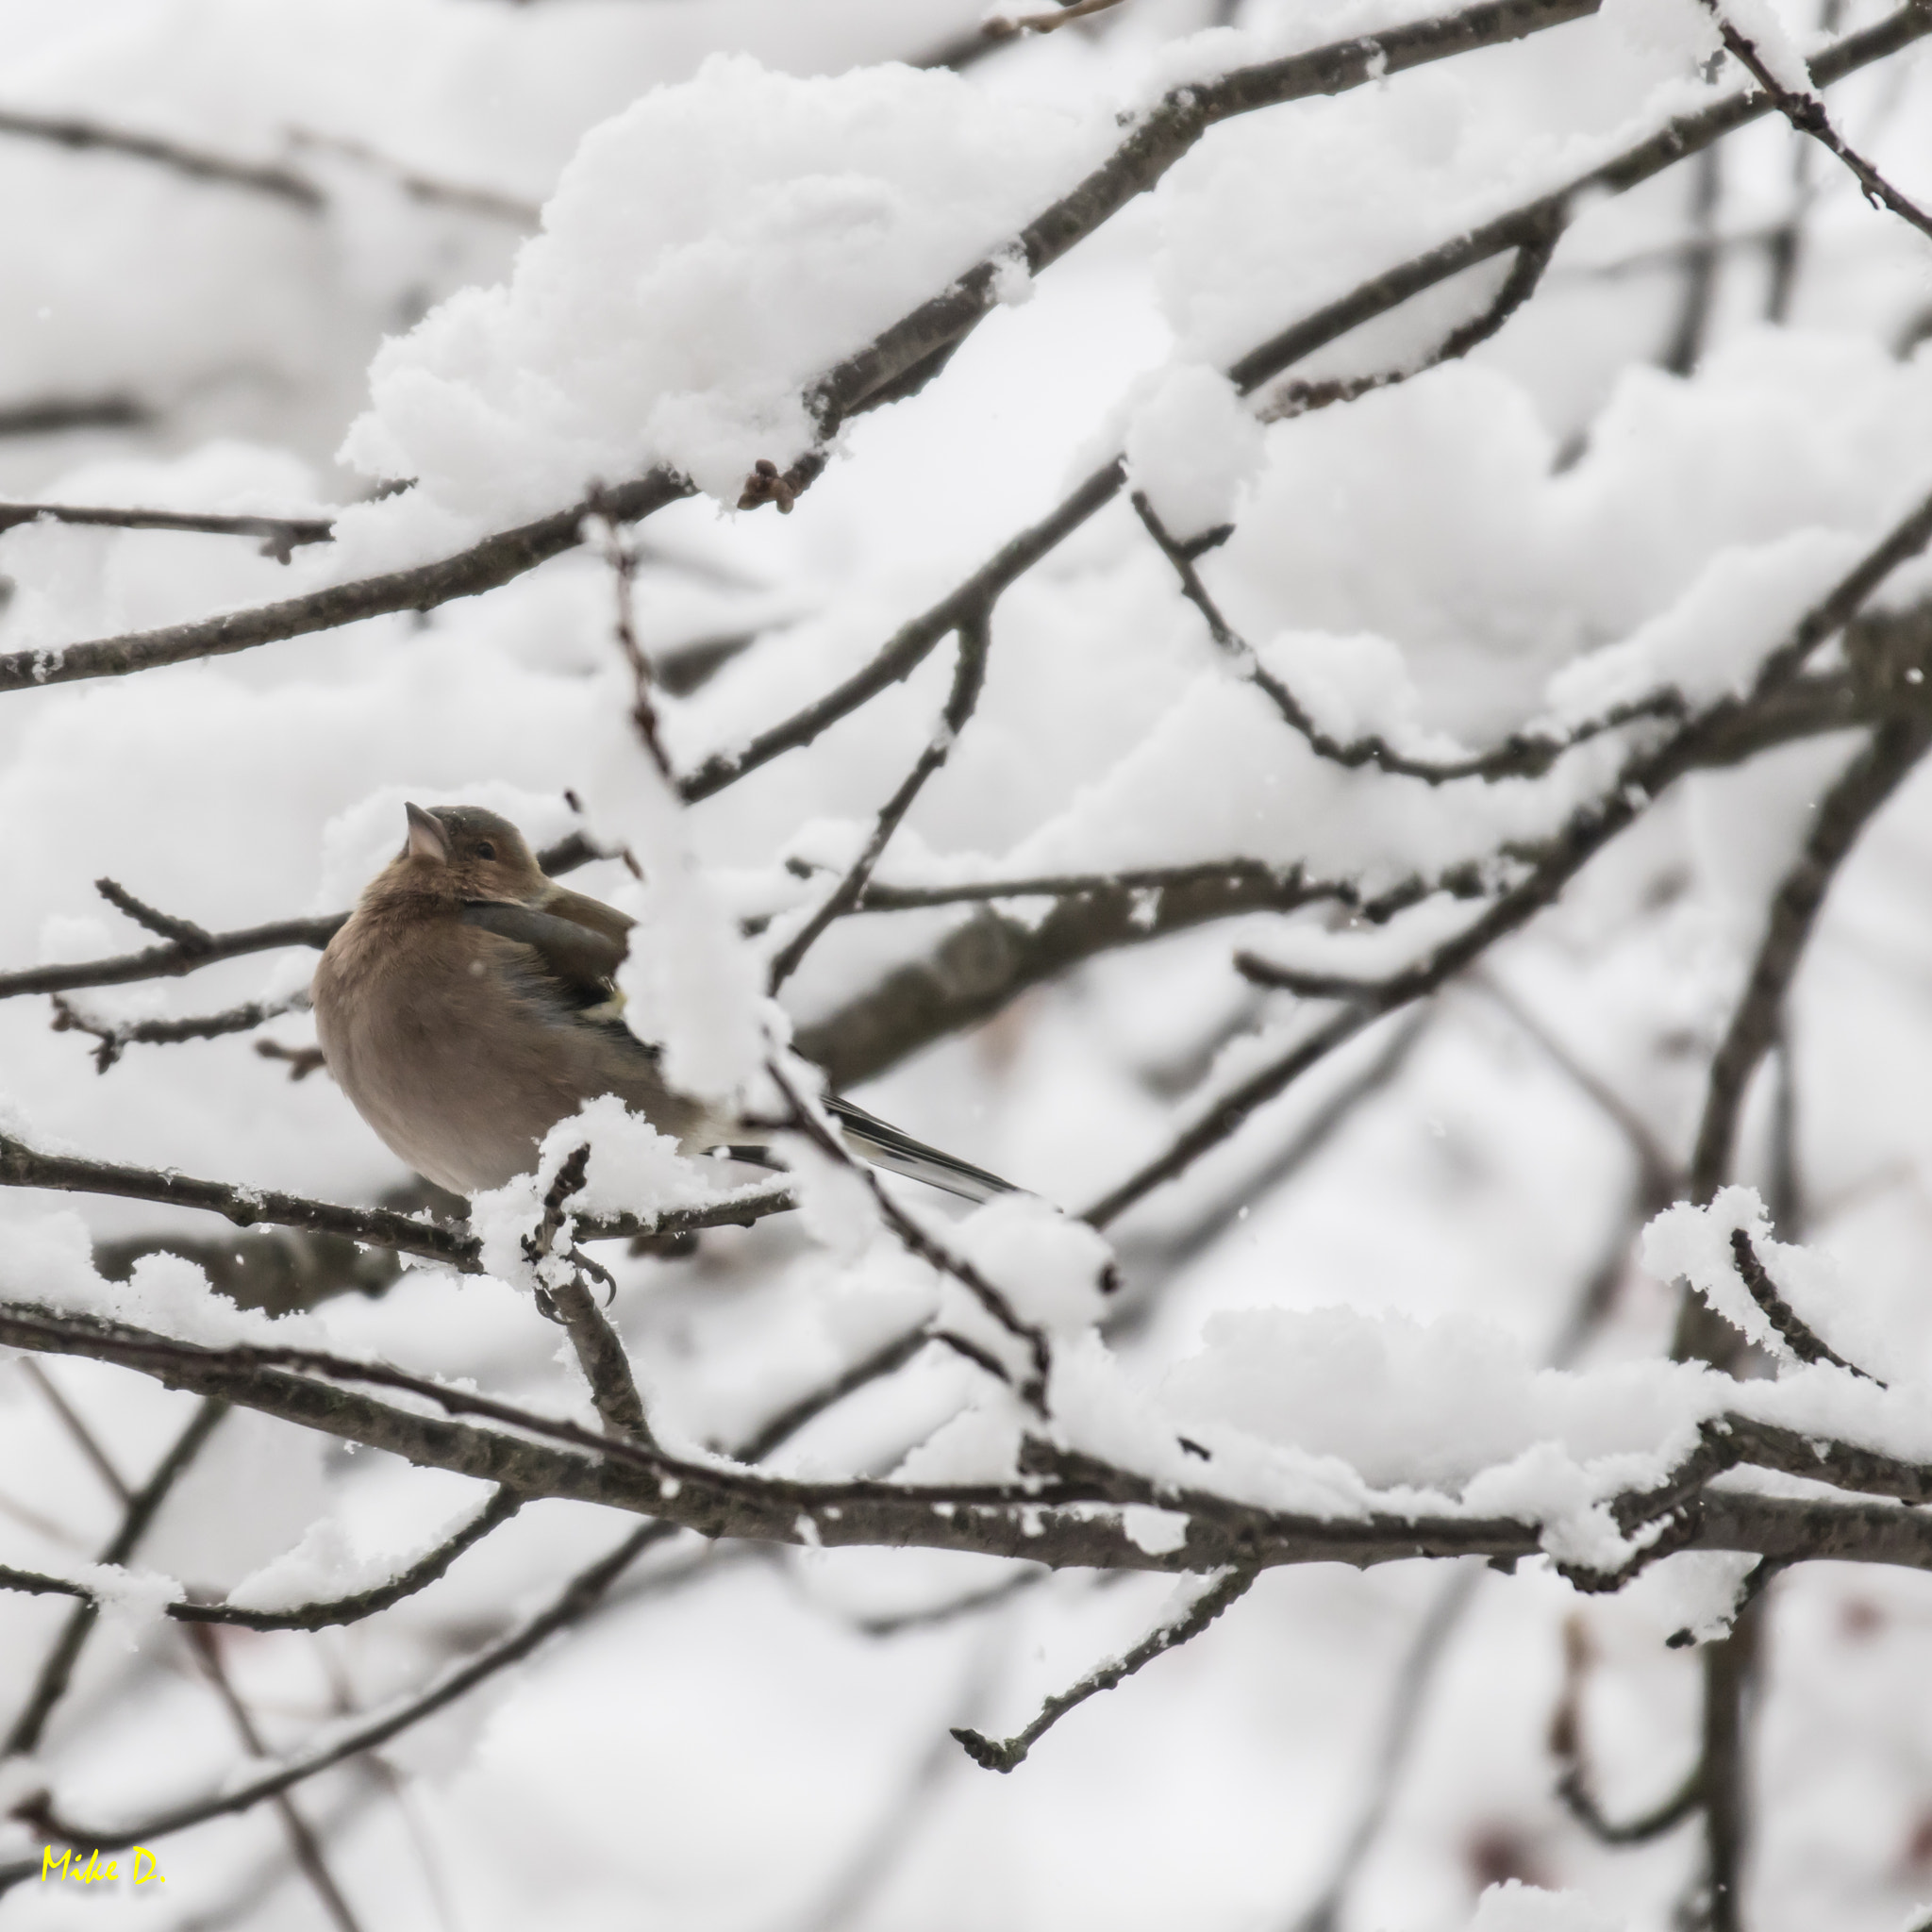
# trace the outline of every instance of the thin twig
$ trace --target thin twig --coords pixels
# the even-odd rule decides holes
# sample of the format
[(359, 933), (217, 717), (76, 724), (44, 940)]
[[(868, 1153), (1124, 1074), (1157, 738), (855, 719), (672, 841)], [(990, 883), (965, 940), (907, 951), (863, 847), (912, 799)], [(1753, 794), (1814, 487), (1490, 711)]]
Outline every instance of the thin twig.
[(822, 1153), (857, 1176), (867, 1189), (883, 1222), (909, 1253), (959, 1283), (995, 1323), (1028, 1350), (1029, 1370), (1017, 1378), (998, 1364), (1001, 1378), (1012, 1384), (1023, 1401), (1038, 1414), (1044, 1415), (1052, 1363), (1050, 1344), (1045, 1330), (1023, 1318), (1006, 1294), (973, 1264), (940, 1242), (890, 1193), (872, 1166), (857, 1158), (774, 1061), (766, 1069), (790, 1108), (792, 1123)]
[(357, 1623), (392, 1607), (441, 1578), (458, 1557), (517, 1514), (524, 1498), (507, 1486), (498, 1488), (475, 1516), (385, 1582), (344, 1596), (312, 1601), (282, 1610), (254, 1610), (225, 1604), (175, 1603), (165, 1607), (169, 1618), (185, 1624), (231, 1625), (257, 1631), (316, 1630)]
[(22, 1369), (55, 1412), (61, 1424), (109, 1491), (124, 1507), (132, 1502), (134, 1491), (108, 1457), (97, 1438), (44, 1370), (36, 1361), (23, 1360)]
[(290, 142), (296, 147), (335, 154), (357, 162), (390, 180), (409, 198), (425, 205), (447, 207), (493, 218), (525, 229), (535, 229), (541, 221), (541, 209), (538, 205), (494, 190), (447, 180), (414, 169), (359, 141), (299, 126), (288, 129)]
[(1703, 0), (1706, 7), (1719, 24), (1725, 48), (1743, 65), (1793, 128), (1824, 147), (1857, 178), (1867, 200), (1900, 216), (1928, 238), (1932, 238), (1932, 216), (1894, 188), (1873, 164), (1845, 142), (1833, 126), (1823, 103), (1815, 93), (1799, 93), (1786, 87), (1773, 74), (1758, 46), (1729, 19), (1719, 0)]
[(991, 637), (991, 609), (986, 607), (962, 620), (958, 630), (958, 657), (953, 682), (939, 724), (904, 779), (878, 812), (867, 842), (857, 858), (798, 932), (772, 958), (767, 992), (775, 993), (832, 922), (857, 907), (889, 841), (929, 778), (946, 762), (952, 748), (974, 713), (984, 684)]
[(1109, 1690), (1157, 1657), (1196, 1637), (1254, 1585), (1257, 1573), (1255, 1569), (1235, 1567), (1222, 1573), (1175, 1618), (1161, 1624), (1120, 1657), (1099, 1667), (1067, 1690), (1046, 1698), (1038, 1715), (1020, 1732), (1004, 1740), (991, 1740), (974, 1729), (958, 1727), (951, 1734), (977, 1764), (1008, 1774), (1026, 1758), (1033, 1744), (1061, 1718), (1095, 1694)]
[(631, 720), (638, 736), (664, 782), (675, 791), (678, 781), (664, 743), (653, 690), (657, 675), (640, 641), (635, 625), (635, 582), (640, 560), (640, 551), (624, 540), (616, 518), (605, 518), (603, 550), (612, 573), (615, 602), (614, 634), (633, 678)]
[(1201, 612), (1215, 641), (1321, 758), (1352, 769), (1372, 765), (1389, 774), (1414, 777), (1432, 786), (1472, 778), (1487, 780), (1542, 775), (1567, 752), (1609, 730), (1641, 720), (1680, 718), (1685, 708), (1680, 695), (1670, 689), (1618, 707), (1599, 720), (1582, 723), (1558, 735), (1543, 736), (1517, 732), (1489, 751), (1452, 761), (1411, 758), (1374, 733), (1344, 742), (1324, 732), (1289, 688), (1263, 665), (1254, 648), (1230, 626), (1203, 582), (1193, 554), (1167, 531), (1143, 492), (1136, 491), (1130, 499), (1139, 518), (1179, 576), (1185, 597)]
[(1729, 1240), (1737, 1272), (1751, 1297), (1795, 1357), (1807, 1364), (1827, 1363), (1879, 1387), (1886, 1387), (1882, 1380), (1845, 1358), (1817, 1336), (1782, 1296), (1757, 1255), (1747, 1230), (1734, 1227)]
[(139, 429), (153, 426), (158, 414), (150, 405), (127, 394), (110, 393), (93, 397), (49, 397), (0, 406), (0, 439), (38, 437), (91, 428)]
[(1515, 247), (1513, 263), (1495, 295), (1479, 314), (1452, 329), (1418, 359), (1392, 369), (1351, 377), (1287, 383), (1256, 410), (1262, 423), (1284, 421), (1400, 384), (1453, 359), (1458, 359), (1500, 332), (1508, 320), (1530, 300), (1542, 279), (1567, 222), (1560, 210), (1542, 209)]
[[(132, 919), (168, 942), (138, 953), (85, 962), (52, 965), (0, 974), (0, 998), (63, 991), (186, 974), (206, 965), (263, 951), (306, 947), (321, 951), (350, 916), (346, 911), (217, 933), (151, 908), (108, 877), (94, 881), (101, 895)], [(575, 832), (536, 856), (540, 868), (554, 878), (603, 856), (580, 834)]]
[[(340, 1932), (360, 1932), (359, 1925), (324, 1856), (319, 1840), (288, 1792), (279, 1792), (271, 1801), (281, 1820), (294, 1862)], [(251, 1712), (235, 1689), (220, 1655), (214, 1631), (199, 1626), (190, 1633), (190, 1641), (248, 1757), (259, 1760), (269, 1757), (264, 1740)]]
[[(483, 1272), (481, 1241), (469, 1231), (380, 1208), (354, 1208), (162, 1172), (46, 1154), (0, 1132), (0, 1187), (29, 1187), (136, 1199), (213, 1212), (242, 1227), (269, 1224), (333, 1236), (423, 1257), (472, 1274)], [(576, 1231), (580, 1241), (629, 1238), (641, 1234), (675, 1235), (724, 1225), (745, 1225), (768, 1214), (788, 1211), (796, 1204), (788, 1188), (769, 1187), (703, 1207), (665, 1208), (649, 1219), (626, 1215), (581, 1221)]]
[(1582, 1733), (1582, 1699), (1591, 1656), (1587, 1630), (1580, 1617), (1573, 1615), (1564, 1625), (1565, 1670), (1562, 1691), (1552, 1718), (1548, 1744), (1560, 1768), (1556, 1793), (1573, 1818), (1602, 1844), (1620, 1846), (1647, 1842), (1669, 1832), (1690, 1817), (1703, 1802), (1706, 1768), (1700, 1758), (1669, 1796), (1639, 1816), (1622, 1823), (1609, 1819), (1591, 1791), (1586, 1767)]
[(1830, 885), (1865, 828), (1932, 745), (1932, 710), (1922, 707), (1887, 720), (1844, 769), (1817, 807), (1799, 858), (1779, 886), (1746, 984), (1714, 1059), (1691, 1166), (1692, 1198), (1707, 1202), (1728, 1176), (1742, 1106), (1753, 1075), (1775, 1040), (1788, 995)]
[[(117, 1528), (98, 1558), (103, 1565), (123, 1565), (134, 1554), (173, 1487), (187, 1471), (229, 1407), (224, 1400), (206, 1398), (139, 1491), (130, 1498)], [(47, 1724), (69, 1685), (75, 1663), (99, 1615), (99, 1606), (91, 1593), (73, 1611), (37, 1675), (26, 1701), (0, 1745), (0, 1757), (31, 1754), (37, 1748)]]
[(986, 21), (980, 29), (983, 34), (995, 39), (1010, 38), (1024, 33), (1045, 34), (1079, 19), (1089, 17), (1122, 4), (1122, 0), (1062, 0), (1056, 10), (1011, 17), (996, 16)]
[(314, 214), (324, 207), (326, 199), (317, 184), (289, 169), (274, 164), (247, 162), (196, 149), (185, 144), (70, 116), (46, 115), (13, 109), (0, 109), (0, 134), (52, 143), (73, 150), (110, 153), (152, 163), (189, 179), (242, 189), (276, 198)]
[(227, 515), (25, 502), (0, 502), (0, 531), (43, 522), (68, 525), (259, 537), (261, 554), (288, 564), (295, 548), (332, 541), (334, 525), (330, 520), (246, 514)]
[(572, 1198), (583, 1188), (591, 1148), (584, 1142), (564, 1159), (545, 1196), (541, 1227), (523, 1241), (525, 1256), (536, 1268), (542, 1284), (542, 1294), (566, 1330), (591, 1393), (594, 1405), (608, 1433), (649, 1448), (657, 1447), (624, 1346), (584, 1281), (584, 1258), (573, 1249), (558, 1266), (549, 1266)]
[(55, 1031), (77, 1030), (92, 1036), (98, 1043), (92, 1052), (98, 1074), (106, 1074), (131, 1043), (180, 1043), (250, 1031), (271, 1020), (308, 1008), (308, 994), (302, 993), (278, 1001), (252, 1001), (212, 1015), (183, 1019), (108, 1022), (88, 1016), (58, 993), (53, 996)]

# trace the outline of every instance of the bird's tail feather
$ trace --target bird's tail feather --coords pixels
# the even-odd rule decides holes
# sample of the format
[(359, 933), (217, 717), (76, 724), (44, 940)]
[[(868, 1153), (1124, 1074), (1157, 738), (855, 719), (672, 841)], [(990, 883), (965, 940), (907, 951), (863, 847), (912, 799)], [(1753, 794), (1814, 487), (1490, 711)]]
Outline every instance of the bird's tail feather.
[(828, 1095), (824, 1105), (856, 1151), (874, 1165), (978, 1203), (1019, 1191), (1001, 1177), (924, 1144), (843, 1099)]
[[(823, 1103), (854, 1152), (873, 1165), (975, 1202), (984, 1202), (1019, 1190), (1000, 1177), (919, 1141), (848, 1101), (828, 1095)], [(780, 1171), (785, 1164), (765, 1145), (732, 1143), (720, 1149), (736, 1160)]]

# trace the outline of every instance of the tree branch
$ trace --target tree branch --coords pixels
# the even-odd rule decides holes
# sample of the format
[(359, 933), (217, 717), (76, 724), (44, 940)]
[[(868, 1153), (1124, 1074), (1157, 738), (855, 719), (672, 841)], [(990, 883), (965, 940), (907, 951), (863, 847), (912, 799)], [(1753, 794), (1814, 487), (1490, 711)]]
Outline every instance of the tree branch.
[(1796, 1357), (1807, 1364), (1828, 1363), (1882, 1388), (1886, 1384), (1840, 1355), (1811, 1330), (1782, 1297), (1757, 1255), (1748, 1233), (1740, 1227), (1733, 1230), (1729, 1240), (1738, 1274), (1752, 1298)]
[[(419, 1257), (471, 1274), (483, 1272), (480, 1238), (463, 1229), (379, 1208), (351, 1208), (267, 1190), (255, 1190), (177, 1174), (44, 1153), (0, 1132), (0, 1187), (28, 1187), (143, 1200), (220, 1214), (240, 1227), (267, 1224), (339, 1237)], [(651, 1218), (625, 1215), (580, 1223), (579, 1240), (623, 1239), (641, 1234), (674, 1235), (721, 1225), (743, 1225), (771, 1213), (788, 1211), (794, 1204), (789, 1189), (771, 1187), (701, 1207), (669, 1208)]]
[(1719, 25), (1725, 48), (1743, 65), (1791, 126), (1826, 149), (1857, 178), (1867, 200), (1900, 216), (1927, 238), (1932, 238), (1932, 216), (1892, 187), (1873, 164), (1850, 147), (1832, 125), (1822, 101), (1814, 95), (1796, 92), (1782, 85), (1769, 68), (1758, 46), (1728, 19), (1718, 0), (1703, 1)]
[(1922, 706), (1882, 723), (1820, 802), (1799, 858), (1778, 888), (1748, 980), (1713, 1061), (1691, 1165), (1691, 1197), (1707, 1203), (1729, 1175), (1741, 1109), (1752, 1076), (1775, 1040), (1785, 1002), (1830, 884), (1864, 829), (1932, 745), (1932, 708)]
[(313, 182), (287, 168), (268, 163), (244, 162), (172, 142), (73, 117), (39, 114), (0, 108), (0, 134), (56, 144), (75, 151), (110, 153), (152, 163), (187, 179), (242, 189), (278, 199), (312, 214), (326, 205), (324, 193)]
[[(129, 1499), (119, 1525), (99, 1557), (102, 1564), (124, 1565), (139, 1546), (170, 1491), (190, 1467), (229, 1406), (217, 1397), (204, 1399), (190, 1422), (139, 1491)], [(91, 1593), (73, 1611), (38, 1674), (26, 1701), (0, 1745), (0, 1758), (33, 1753), (40, 1741), (46, 1724), (71, 1681), (73, 1670), (100, 1612)]]
[(1233, 1568), (1213, 1578), (1177, 1618), (1161, 1624), (1119, 1657), (1100, 1666), (1065, 1691), (1047, 1697), (1039, 1713), (1020, 1733), (997, 1741), (967, 1727), (954, 1727), (950, 1733), (981, 1768), (1008, 1774), (1026, 1758), (1033, 1744), (1062, 1717), (1097, 1693), (1110, 1689), (1158, 1657), (1199, 1635), (1255, 1583), (1257, 1570)]
[(0, 502), (0, 532), (42, 522), (82, 525), (260, 537), (260, 553), (287, 564), (296, 547), (329, 541), (333, 537), (333, 523), (327, 519), (287, 518), (259, 515), (227, 515), (25, 502)]
[[(204, 965), (262, 951), (306, 946), (321, 951), (350, 916), (348, 911), (287, 921), (214, 935), (192, 922), (158, 911), (138, 899), (109, 877), (95, 880), (96, 889), (110, 904), (169, 943), (134, 954), (92, 961), (44, 966), (0, 974), (0, 998), (60, 991), (186, 974)], [(536, 856), (541, 868), (554, 877), (604, 856), (575, 832)]]
[(857, 907), (887, 845), (928, 779), (945, 763), (953, 746), (972, 717), (983, 687), (991, 641), (991, 609), (983, 608), (962, 621), (958, 631), (958, 656), (953, 683), (939, 724), (907, 775), (876, 815), (874, 825), (860, 854), (799, 930), (778, 951), (771, 960), (767, 991), (774, 995), (802, 961), (809, 948), (835, 920)]
[[(1351, 1002), (1271, 1065), (1251, 1075), (1158, 1155), (1091, 1208), (1085, 1217), (1100, 1227), (1238, 1129), (1251, 1114), (1371, 1022), (1435, 991), (1553, 902), (1586, 863), (1647, 810), (1656, 798), (1696, 764), (1736, 717), (1775, 694), (1798, 675), (1809, 656), (1854, 617), (1891, 573), (1932, 541), (1932, 496), (1928, 496), (1879, 540), (1796, 624), (1787, 640), (1767, 655), (1745, 699), (1724, 698), (1682, 724), (1656, 748), (1631, 757), (1606, 792), (1576, 809), (1558, 831), (1539, 847), (1527, 872), (1461, 932), (1419, 961), (1374, 984), (1336, 983), (1336, 995)], [(1914, 737), (1923, 730), (1916, 714), (1906, 728)], [(1241, 958), (1243, 971), (1266, 964)]]

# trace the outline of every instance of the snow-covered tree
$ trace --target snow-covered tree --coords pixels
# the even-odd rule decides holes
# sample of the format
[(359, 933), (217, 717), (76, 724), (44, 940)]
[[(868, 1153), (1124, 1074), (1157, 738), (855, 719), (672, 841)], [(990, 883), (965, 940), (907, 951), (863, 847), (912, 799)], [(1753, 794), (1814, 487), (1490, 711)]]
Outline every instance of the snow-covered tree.
[[(1932, 1908), (1932, 5), (1789, 0), (1086, 0), (988, 17), (966, 0), (0, 0), (0, 1894), (8, 1924), (75, 1926), (114, 1889), (166, 1926), (846, 1928), (1540, 1932), (1902, 1927)], [(463, 1200), (406, 1172), (323, 1069), (307, 991), (317, 956), (404, 836), (404, 803), (484, 806), (519, 824), (548, 870), (637, 920), (613, 989), (675, 1088), (758, 1130), (781, 1171), (692, 1157), (607, 1096), (553, 1128), (525, 1176)], [(1017, 1187), (976, 1208), (867, 1167), (821, 1103), (841, 1094)]]

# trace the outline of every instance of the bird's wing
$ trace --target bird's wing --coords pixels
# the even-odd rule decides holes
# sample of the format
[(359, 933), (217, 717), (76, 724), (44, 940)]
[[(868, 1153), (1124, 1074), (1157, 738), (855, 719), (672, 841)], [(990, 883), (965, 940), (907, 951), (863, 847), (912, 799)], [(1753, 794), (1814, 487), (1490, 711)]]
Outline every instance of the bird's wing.
[(553, 911), (536, 909), (511, 901), (473, 901), (464, 903), (460, 916), (464, 923), (532, 949), (543, 974), (554, 983), (560, 997), (573, 1007), (589, 1009), (608, 1004), (614, 996), (614, 976), (625, 955), (625, 941)]

